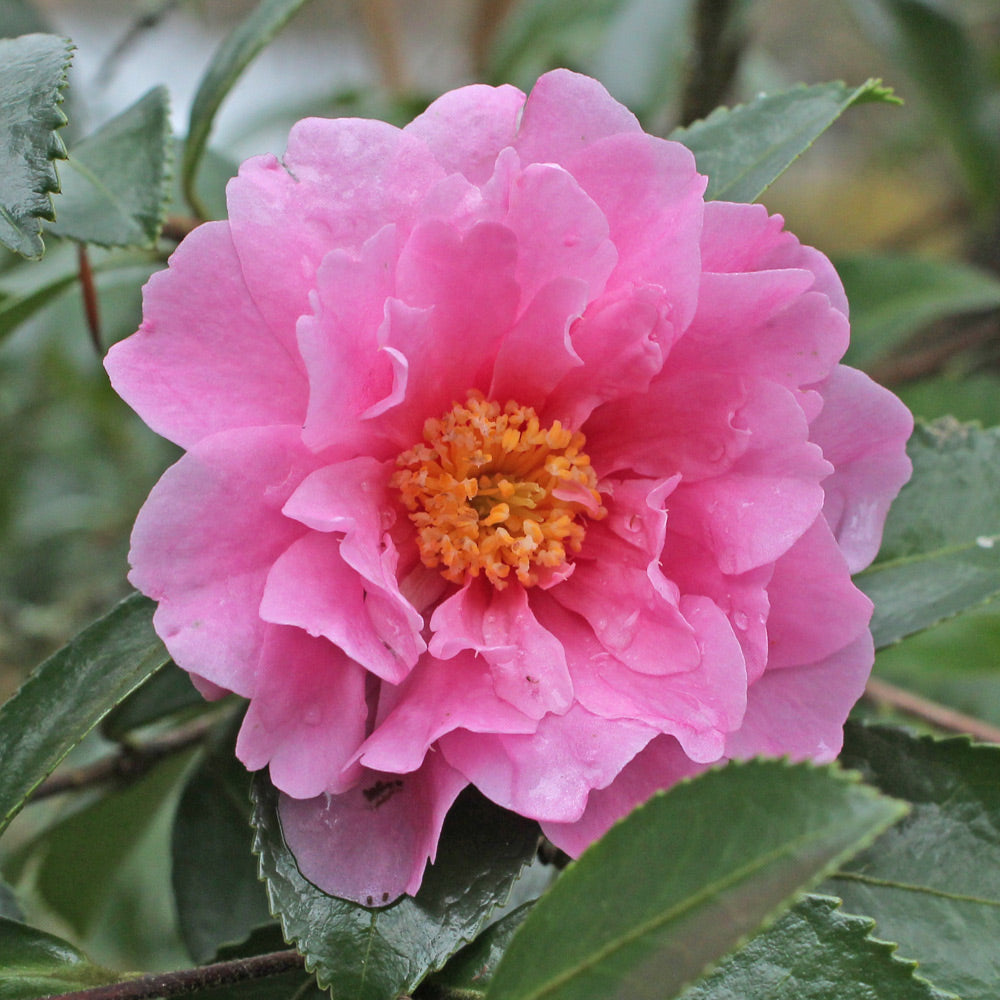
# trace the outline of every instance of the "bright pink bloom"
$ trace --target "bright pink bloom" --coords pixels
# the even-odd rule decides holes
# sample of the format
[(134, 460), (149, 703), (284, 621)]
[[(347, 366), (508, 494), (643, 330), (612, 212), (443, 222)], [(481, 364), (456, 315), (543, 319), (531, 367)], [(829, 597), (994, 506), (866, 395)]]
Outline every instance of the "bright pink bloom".
[(308, 119), (294, 126), (285, 159), (252, 158), (228, 187), (230, 219), (196, 229), (146, 288), (143, 326), (108, 357), (113, 384), (153, 428), (188, 451), (153, 490), (134, 527), (131, 581), (159, 603), (155, 626), (175, 659), (209, 695), (232, 690), (250, 700), (236, 752), (250, 769), (270, 766), (289, 843), (307, 877), (334, 894), (377, 903), (417, 890), (450, 804), (469, 781), (500, 805), (538, 820), (551, 840), (574, 855), (651, 792), (717, 761), (761, 753), (829, 761), (840, 749), (844, 716), (861, 693), (872, 662), (871, 605), (849, 579), (875, 557), (888, 504), (910, 473), (904, 450), (912, 419), (895, 397), (839, 362), (848, 342), (847, 302), (831, 264), (756, 205), (703, 202), (704, 181), (685, 147), (650, 136), (595, 81), (560, 70), (542, 77), (528, 98), (512, 87), (471, 86), (446, 94), (403, 131), (377, 121)]

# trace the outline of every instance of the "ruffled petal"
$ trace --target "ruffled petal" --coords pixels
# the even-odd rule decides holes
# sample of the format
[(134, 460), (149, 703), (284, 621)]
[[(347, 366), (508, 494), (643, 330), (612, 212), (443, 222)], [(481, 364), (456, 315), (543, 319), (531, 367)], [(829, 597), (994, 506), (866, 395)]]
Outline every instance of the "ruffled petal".
[[(292, 337), (276, 335), (262, 318), (246, 286), (227, 222), (212, 222), (197, 227), (172, 254), (168, 268), (152, 276), (143, 291), (144, 320), (136, 334), (110, 348), (105, 364), (114, 388), (154, 431), (187, 449), (208, 435), (229, 429), (301, 423), (308, 394), (302, 367)], [(210, 270), (205, 267), (206, 258), (213, 262)]]
[(621, 769), (656, 734), (653, 729), (633, 720), (622, 719), (611, 721), (599, 718), (574, 705), (565, 715), (544, 717), (532, 735), (480, 734), (457, 730), (442, 737), (439, 745), (447, 761), (459, 770), (489, 798), (498, 804), (530, 818), (567, 822), (575, 821), (582, 813), (591, 789), (605, 787)]
[(864, 569), (874, 558), (880, 546), (883, 526), (890, 504), (910, 476), (913, 467), (905, 451), (905, 443), (912, 432), (913, 417), (903, 404), (892, 394), (855, 369), (839, 365), (827, 380), (817, 387), (824, 400), (823, 410), (810, 426), (810, 435), (834, 467), (834, 473), (824, 481), (825, 496), (824, 514), (846, 559), (851, 574)]
[(341, 794), (301, 800), (282, 795), (278, 801), (282, 832), (302, 874), (324, 892), (368, 906), (387, 905), (405, 893), (413, 895), (418, 891), (428, 861), (433, 861), (445, 816), (467, 781), (438, 754), (430, 755), (422, 768), (412, 774), (400, 775), (366, 771), (355, 788)]
[(867, 629), (841, 649), (812, 665), (767, 671), (750, 689), (746, 715), (740, 729), (728, 738), (726, 750), (727, 757), (745, 758), (760, 754), (813, 760), (821, 764), (833, 760), (842, 748), (844, 723), (850, 710), (863, 693), (874, 659), (873, 641)]
[(561, 714), (572, 704), (573, 690), (562, 644), (558, 638), (539, 624), (532, 611), (525, 588), (514, 584), (498, 591), (480, 577), (471, 581), (437, 607), (431, 619), (432, 638), (429, 646), (431, 654), (446, 659), (465, 649), (479, 653), (489, 664), (496, 694), (530, 718), (538, 719), (549, 712)]
[(302, 525), (284, 516), (280, 508), (316, 460), (301, 444), (296, 426), (229, 430), (200, 441), (161, 477), (138, 515), (132, 535), (130, 582), (159, 603), (153, 623), (178, 666), (195, 672), (212, 683), (245, 696), (254, 694), (255, 668), (266, 626), (258, 613), (267, 575), (275, 560), (305, 532)]
[(604, 137), (625, 132), (641, 132), (641, 127), (633, 114), (612, 98), (605, 88), (595, 80), (560, 68), (540, 77), (532, 89), (524, 106), (519, 129), (514, 145), (524, 163), (533, 162), (567, 164), (588, 147)]
[(821, 516), (793, 547), (776, 562), (768, 590), (771, 606), (768, 624), (770, 651), (767, 668), (789, 667), (804, 663), (815, 662), (840, 649), (868, 627), (872, 612), (871, 600), (852, 584), (845, 560), (825, 520)]
[(623, 818), (657, 791), (671, 786), (704, 770), (709, 765), (695, 763), (689, 759), (675, 740), (669, 737), (658, 737), (652, 741), (627, 764), (609, 786), (591, 791), (584, 814), (573, 823), (542, 822), (542, 830), (549, 840), (572, 857), (577, 857), (592, 843), (605, 834), (614, 823)]
[(484, 85), (470, 85), (447, 93), (432, 102), (425, 111), (404, 128), (404, 132), (423, 141), (447, 173), (460, 172), (473, 184), (482, 184), (492, 176), (495, 161), (501, 150), (510, 145), (514, 139), (525, 97), (523, 92), (509, 85), (494, 88)]
[(428, 189), (445, 173), (425, 143), (384, 122), (372, 120), (308, 118), (297, 123), (291, 131), (283, 162), (270, 154), (247, 160), (227, 188), (227, 201), (233, 238), (249, 290), (267, 323), (282, 339), (293, 340), (297, 318), (310, 312), (309, 297), (321, 261), (331, 249), (356, 250), (384, 226), (392, 222), (403, 235), (408, 230)]
[(364, 669), (329, 642), (311, 637), (299, 629), (272, 625), (265, 634), (254, 693), (240, 731), (235, 754), (252, 772), (270, 764), (270, 777), (275, 786), (294, 798), (311, 798), (324, 792), (339, 793), (354, 785), (361, 769), (348, 766), (364, 738), (367, 713)]
[(478, 733), (532, 733), (537, 726), (537, 720), (516, 709), (510, 702), (496, 694), (491, 669), (485, 660), (468, 651), (463, 651), (448, 659), (423, 658), (398, 691), (395, 706), (364, 743), (359, 754), (360, 761), (369, 769), (397, 773), (407, 773), (420, 767), (429, 748), (443, 735), (459, 728)]

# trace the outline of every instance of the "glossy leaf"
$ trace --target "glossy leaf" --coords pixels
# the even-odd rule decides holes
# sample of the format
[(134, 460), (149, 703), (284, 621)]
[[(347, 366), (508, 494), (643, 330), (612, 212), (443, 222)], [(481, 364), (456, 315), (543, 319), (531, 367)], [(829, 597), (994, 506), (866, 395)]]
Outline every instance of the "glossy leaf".
[(756, 760), (710, 771), (653, 797), (588, 849), (538, 902), (504, 955), (487, 995), (490, 1000), (604, 1000), (611, 995), (638, 999), (671, 997), (792, 902), (795, 896), (865, 845), (904, 812), (904, 806), (883, 797), (834, 768)]
[(966, 1000), (995, 1000), (1000, 974), (1000, 795), (1000, 746), (973, 746), (967, 738), (940, 740), (913, 737), (899, 729), (848, 725), (842, 761), (885, 792), (913, 803), (910, 815), (849, 863), (828, 884), (828, 890), (844, 898), (844, 908), (876, 919), (879, 935), (898, 942), (902, 953), (919, 958), (921, 973), (941, 988), (953, 991)]
[(187, 200), (193, 211), (202, 218), (207, 216), (196, 191), (196, 176), (217, 111), (228, 94), (246, 68), (266, 45), (273, 39), (307, 0), (261, 0), (255, 11), (225, 39), (215, 53), (193, 99), (181, 168), (181, 184)]
[(101, 732), (107, 739), (120, 740), (131, 731), (180, 713), (193, 714), (191, 710), (213, 711), (216, 707), (212, 703), (206, 702), (191, 682), (190, 675), (170, 661), (154, 673), (138, 688), (106, 716), (101, 725)]
[(843, 913), (838, 898), (810, 894), (736, 953), (723, 961), (716, 970), (682, 993), (679, 1000), (879, 1000), (946, 1000), (954, 995), (945, 994), (915, 974), (918, 963), (895, 956), (896, 945), (878, 939), (874, 920)]
[(752, 203), (850, 106), (871, 101), (896, 102), (891, 90), (882, 86), (879, 80), (870, 80), (854, 88), (839, 82), (797, 87), (780, 93), (759, 96), (750, 103), (732, 108), (719, 108), (705, 119), (674, 131), (669, 138), (682, 142), (694, 153), (699, 171), (710, 177), (705, 198)]
[(245, 940), (252, 931), (270, 920), (266, 892), (257, 875), (257, 867), (251, 851), (253, 833), (250, 824), (250, 775), (235, 757), (233, 724), (229, 720), (214, 745), (188, 781), (178, 805), (172, 836), (172, 879), (181, 935), (192, 957), (200, 964), (213, 959), (221, 946)]
[(14, 39), (0, 39), (0, 93), (4, 94), (0, 107), (0, 242), (25, 257), (36, 259), (42, 256), (44, 247), (40, 233), (42, 219), (53, 219), (51, 193), (59, 190), (59, 180), (52, 160), (65, 157), (65, 147), (55, 131), (67, 122), (60, 106), (73, 46), (68, 40), (47, 34), (30, 34)]
[(1000, 454), (1000, 427), (986, 430), (948, 419), (917, 427), (907, 449), (914, 464), (914, 475), (891, 508), (878, 561), (854, 578), (856, 583), (876, 604), (871, 628), (878, 648), (932, 625), (1000, 593)]
[(62, 194), (59, 200), (55, 222), (49, 229), (56, 235), (106, 247), (151, 246), (156, 242), (162, 222), (168, 190), (171, 143), (168, 96), (165, 87), (157, 87), (71, 149), (62, 176)]
[(16, 921), (0, 918), (0, 1000), (26, 1000), (116, 982), (119, 978), (117, 974), (94, 964), (80, 951), (59, 938)]
[(428, 869), (417, 897), (404, 897), (386, 908), (370, 909), (325, 894), (303, 878), (282, 839), (277, 809), (277, 794), (260, 773), (254, 780), (255, 852), (259, 855), (261, 877), (266, 880), (273, 912), (280, 917), (286, 939), (294, 941), (321, 985), (331, 989), (333, 996), (362, 1000), (391, 1000), (413, 989), (428, 973), (437, 969), (478, 932), (495, 906), (504, 902), (519, 872), (535, 853), (538, 831), (534, 823), (499, 809), (470, 789), (463, 793), (450, 811), (443, 830), (436, 863)]
[(844, 361), (857, 367), (863, 367), (929, 323), (953, 315), (1000, 308), (1000, 280), (988, 272), (962, 263), (907, 256), (861, 255), (839, 259), (836, 263), (851, 305), (852, 341)]
[(515, 933), (521, 926), (535, 904), (531, 902), (522, 905), (491, 925), (474, 940), (454, 955), (441, 971), (430, 977), (425, 984), (432, 996), (442, 996), (456, 995), (464, 1000), (470, 1000), (485, 996), (496, 969)]
[(0, 712), (0, 830), (4, 829), (39, 784), (108, 711), (169, 658), (152, 627), (153, 601), (135, 593), (41, 664)]
[(997, 181), (1000, 170), (1000, 125), (989, 70), (962, 24), (943, 4), (934, 0), (850, 0), (854, 9), (875, 38), (911, 75), (920, 87), (934, 117), (938, 133), (949, 139), (962, 167), (969, 190), (983, 206), (996, 206), (1000, 191)]

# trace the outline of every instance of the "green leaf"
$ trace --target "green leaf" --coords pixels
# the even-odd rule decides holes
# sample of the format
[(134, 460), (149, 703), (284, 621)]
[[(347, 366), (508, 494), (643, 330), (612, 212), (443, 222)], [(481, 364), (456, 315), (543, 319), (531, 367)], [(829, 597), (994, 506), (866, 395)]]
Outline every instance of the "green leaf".
[(761, 95), (748, 104), (729, 109), (719, 108), (706, 118), (687, 127), (674, 130), (670, 138), (681, 142), (694, 153), (699, 171), (709, 177), (705, 198), (751, 203), (765, 190), (851, 105), (874, 101), (898, 103), (891, 90), (882, 86), (881, 81), (872, 79), (855, 88), (836, 82), (799, 87), (773, 95)]
[(165, 87), (157, 87), (71, 149), (62, 178), (62, 195), (58, 202), (56, 220), (49, 228), (55, 235), (107, 247), (153, 246), (157, 239), (163, 218), (168, 191), (171, 144), (168, 95)]
[(859, 255), (837, 260), (836, 264), (851, 305), (852, 339), (845, 361), (857, 367), (863, 367), (929, 323), (951, 316), (983, 310), (1000, 308), (1000, 280), (988, 272), (965, 264), (908, 256)]
[(832, 767), (756, 760), (710, 771), (653, 797), (586, 851), (540, 899), (504, 955), (487, 995), (490, 1000), (603, 1000), (610, 996), (666, 1000), (739, 944), (741, 940), (790, 904), (796, 895), (868, 843), (906, 810), (901, 804), (884, 798)]
[(172, 879), (181, 935), (193, 959), (200, 963), (213, 959), (221, 946), (245, 940), (254, 929), (266, 923), (270, 916), (265, 889), (258, 879), (256, 862), (251, 852), (253, 835), (250, 824), (250, 775), (235, 757), (233, 723), (228, 720), (221, 735), (186, 785), (176, 812), (172, 840)]
[(973, 746), (968, 739), (915, 738), (900, 730), (848, 724), (842, 761), (859, 770), (884, 792), (912, 802), (912, 813), (834, 876), (827, 887), (843, 898), (845, 907), (876, 919), (880, 935), (898, 942), (902, 952), (920, 958), (920, 971), (939, 987), (952, 990), (966, 1000), (995, 1000), (1000, 976), (1000, 796), (1000, 746)]
[(944, 1000), (952, 994), (945, 994), (914, 974), (917, 963), (895, 957), (896, 945), (870, 937), (875, 921), (841, 912), (839, 899), (810, 894), (742, 949), (724, 960), (717, 969), (681, 994), (680, 1000), (874, 1000)]
[(30, 795), (68, 753), (108, 711), (169, 658), (152, 627), (153, 601), (135, 593), (41, 664), (0, 712), (0, 832), (6, 827)]
[(54, 218), (50, 193), (59, 190), (59, 182), (52, 160), (65, 157), (65, 149), (55, 130), (67, 122), (60, 108), (73, 46), (68, 40), (53, 35), (31, 34), (14, 39), (0, 39), (0, 140), (0, 242), (21, 255), (33, 259), (40, 258), (44, 252), (40, 220)]
[(962, 24), (937, 0), (851, 0), (860, 19), (884, 49), (906, 69), (921, 88), (937, 126), (936, 135), (942, 135), (950, 141), (964, 172), (967, 185), (976, 200), (985, 207), (995, 206), (1000, 195), (1000, 117), (996, 114), (995, 87), (990, 78), (989, 70)]
[(15, 893), (7, 883), (0, 879), (0, 917), (13, 920), (23, 920), (23, 915)]
[(470, 789), (462, 794), (447, 816), (435, 864), (428, 868), (418, 894), (381, 909), (369, 909), (322, 893), (302, 876), (282, 839), (277, 809), (277, 794), (260, 773), (253, 782), (255, 849), (259, 856), (261, 877), (266, 880), (273, 912), (280, 917), (286, 939), (294, 941), (323, 988), (331, 988), (334, 997), (355, 1000), (390, 1000), (413, 989), (428, 973), (441, 967), (464, 943), (474, 938), (495, 906), (504, 902), (521, 868), (535, 854), (538, 832), (536, 824), (501, 810)]
[(101, 725), (101, 732), (107, 739), (120, 740), (132, 731), (181, 713), (194, 714), (190, 710), (214, 711), (215, 706), (204, 699), (193, 685), (187, 672), (180, 669), (171, 661), (156, 671), (138, 688), (106, 716)]
[(425, 981), (424, 988), (431, 996), (460, 997), (464, 1000), (484, 997), (498, 965), (515, 934), (527, 917), (535, 904), (534, 901), (524, 904), (491, 925), (470, 943), (455, 954), (440, 971), (432, 975)]
[(202, 218), (208, 217), (196, 192), (196, 176), (217, 111), (242, 73), (258, 54), (281, 30), (307, 0), (261, 0), (255, 11), (225, 39), (215, 53), (193, 99), (181, 168), (181, 184), (187, 200), (195, 214)]
[(960, 421), (973, 421), (989, 427), (1000, 423), (1000, 378), (993, 374), (968, 374), (957, 371), (948, 371), (943, 374), (894, 386), (893, 390), (914, 415), (927, 421), (933, 421), (945, 416), (950, 416)]
[(50, 31), (50, 26), (29, 0), (0, 0), (0, 37), (6, 37), (10, 38), (31, 33), (45, 33)]
[(93, 964), (83, 953), (59, 938), (21, 923), (0, 918), (0, 1000), (25, 1000), (117, 982), (120, 978), (116, 973)]
[(927, 425), (918, 425), (907, 449), (915, 467), (911, 481), (905, 486), (890, 511), (878, 561), (855, 577), (855, 582), (876, 604), (871, 626), (877, 649), (939, 622), (1000, 593), (1000, 454), (1000, 428), (985, 430), (946, 419)]

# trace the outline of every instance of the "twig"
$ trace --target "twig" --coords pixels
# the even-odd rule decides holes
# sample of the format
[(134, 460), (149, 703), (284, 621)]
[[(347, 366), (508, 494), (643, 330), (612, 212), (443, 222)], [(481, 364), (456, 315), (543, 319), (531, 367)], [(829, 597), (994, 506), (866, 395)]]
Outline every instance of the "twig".
[(472, 33), (471, 46), (474, 65), (477, 75), (482, 76), (487, 68), (488, 57), (492, 43), (507, 16), (517, 0), (480, 0)]
[(103, 356), (99, 307), (93, 275), (89, 260), (86, 244), (80, 242), (77, 247), (78, 255), (78, 268), (84, 311), (91, 341), (99, 357)]
[(113, 984), (53, 995), (65, 1000), (144, 1000), (155, 997), (169, 998), (255, 979), (266, 978), (297, 969), (304, 969), (304, 958), (293, 950), (228, 961), (174, 972), (151, 974)]
[(694, 50), (681, 104), (681, 125), (687, 125), (708, 115), (723, 99), (731, 84), (738, 66), (744, 43), (744, 32), (737, 22), (741, 15), (736, 0), (698, 0), (695, 7), (693, 28)]
[(139, 745), (123, 745), (119, 752), (88, 765), (73, 769), (67, 769), (50, 776), (32, 795), (35, 800), (69, 791), (74, 791), (112, 781), (127, 783), (134, 782), (147, 773), (159, 760), (203, 741), (217, 720), (217, 716), (213, 714), (199, 719), (166, 735)]
[(386, 91), (394, 97), (402, 96), (407, 92), (408, 84), (404, 70), (397, 21), (397, 13), (390, 0), (361, 0), (361, 10)]
[(930, 723), (940, 728), (958, 733), (971, 735), (978, 741), (990, 743), (1000, 743), (1000, 728), (969, 715), (946, 707), (872, 676), (866, 685), (866, 697), (877, 704), (887, 706), (906, 714)]
[(161, 230), (162, 237), (178, 243), (182, 240), (194, 229), (201, 224), (201, 220), (192, 216), (172, 215), (166, 218)]

